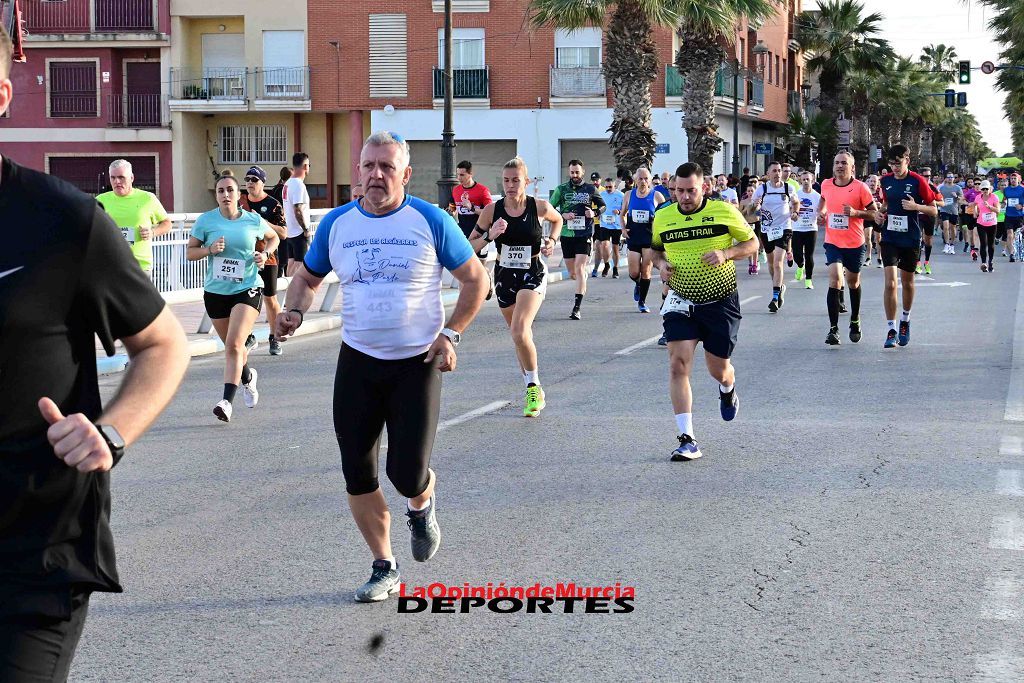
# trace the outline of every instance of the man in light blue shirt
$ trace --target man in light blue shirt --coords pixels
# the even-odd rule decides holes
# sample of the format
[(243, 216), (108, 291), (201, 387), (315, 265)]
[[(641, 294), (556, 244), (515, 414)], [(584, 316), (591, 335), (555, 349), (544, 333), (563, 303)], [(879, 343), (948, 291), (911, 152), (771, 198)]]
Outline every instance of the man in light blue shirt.
[(615, 181), (610, 177), (604, 179), (603, 190), (599, 193), (605, 204), (600, 220), (600, 225), (595, 228), (595, 238), (597, 246), (593, 270), (590, 277), (597, 277), (599, 267), (603, 260), (604, 266), (600, 276), (607, 277), (610, 268), (614, 278), (618, 278), (619, 247), (621, 240), (621, 226), (619, 218), (624, 200), (624, 194), (616, 188)]

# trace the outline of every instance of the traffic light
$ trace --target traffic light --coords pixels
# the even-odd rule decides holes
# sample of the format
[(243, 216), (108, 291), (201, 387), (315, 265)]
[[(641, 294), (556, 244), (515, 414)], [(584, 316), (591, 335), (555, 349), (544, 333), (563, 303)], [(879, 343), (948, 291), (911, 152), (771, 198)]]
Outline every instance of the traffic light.
[(956, 93), (954, 89), (947, 89), (944, 91), (945, 105), (946, 108), (952, 108), (956, 106)]
[(959, 61), (958, 76), (958, 83), (962, 85), (971, 84), (970, 61), (968, 60), (963, 60)]
[(967, 92), (958, 92), (956, 98), (956, 105), (959, 107), (967, 107)]

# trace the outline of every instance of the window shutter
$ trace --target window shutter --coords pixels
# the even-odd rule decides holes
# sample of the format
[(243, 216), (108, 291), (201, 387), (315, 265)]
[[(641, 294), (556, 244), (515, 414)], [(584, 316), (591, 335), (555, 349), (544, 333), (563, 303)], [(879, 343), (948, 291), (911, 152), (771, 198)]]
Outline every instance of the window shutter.
[(405, 14), (370, 14), (369, 19), (369, 97), (407, 97), (407, 20)]

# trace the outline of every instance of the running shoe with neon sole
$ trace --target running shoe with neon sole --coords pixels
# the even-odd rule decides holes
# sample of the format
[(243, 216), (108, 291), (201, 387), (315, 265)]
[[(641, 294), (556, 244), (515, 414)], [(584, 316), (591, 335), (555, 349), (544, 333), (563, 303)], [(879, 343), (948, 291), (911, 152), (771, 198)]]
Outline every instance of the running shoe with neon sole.
[(215, 405), (213, 411), (214, 415), (220, 420), (226, 422), (230, 422), (232, 411), (232, 404), (224, 398)]
[(534, 385), (526, 388), (526, 399), (523, 413), (525, 417), (537, 417), (546, 406), (544, 390), (538, 385)]
[(910, 326), (909, 321), (901, 321), (899, 325), (898, 342), (899, 346), (904, 347), (908, 345), (910, 338)]
[(927, 275), (932, 275), (932, 267), (931, 269), (930, 263), (926, 263), (924, 269), (924, 273)]
[(804, 278), (804, 267), (798, 267), (795, 271), (793, 281), (796, 282), (802, 281)]
[(759, 264), (763, 265), (767, 263), (767, 256), (765, 250), (760, 250), (758, 254), (758, 260)]
[(429, 505), (426, 510), (420, 511), (407, 510), (406, 514), (409, 519), (407, 523), (411, 532), (411, 547), (414, 560), (421, 562), (425, 562), (432, 558), (439, 548), (441, 540), (441, 533), (435, 516), (436, 500), (436, 495), (431, 497)]
[(689, 461), (702, 457), (702, 453), (696, 443), (690, 435), (682, 434), (677, 437), (680, 445), (672, 451), (670, 460), (674, 462)]
[(849, 336), (851, 343), (858, 343), (862, 338), (862, 334), (861, 325), (860, 321), (852, 321), (852, 319), (850, 323)]
[(739, 404), (738, 395), (734, 384), (732, 391), (727, 394), (722, 392), (719, 387), (720, 407), (720, 412), (724, 421), (733, 421), (737, 415)]
[(245, 405), (249, 408), (254, 408), (258, 404), (259, 398), (259, 393), (256, 387), (258, 376), (256, 369), (250, 368), (251, 377), (249, 383), (242, 383), (241, 388)]
[(814, 289), (813, 283), (811, 279), (810, 278), (806, 278), (804, 282), (805, 284), (805, 289), (812, 290)]
[(922, 274), (923, 272), (923, 268), (922, 266), (919, 262), (915, 268), (915, 274)]
[(897, 334), (895, 329), (889, 329), (884, 343), (884, 348), (888, 349), (896, 347), (897, 343)]
[(372, 564), (372, 571), (370, 579), (355, 592), (354, 599), (358, 602), (366, 603), (383, 601), (393, 594), (400, 591), (400, 576), (397, 566), (386, 560), (375, 560)]

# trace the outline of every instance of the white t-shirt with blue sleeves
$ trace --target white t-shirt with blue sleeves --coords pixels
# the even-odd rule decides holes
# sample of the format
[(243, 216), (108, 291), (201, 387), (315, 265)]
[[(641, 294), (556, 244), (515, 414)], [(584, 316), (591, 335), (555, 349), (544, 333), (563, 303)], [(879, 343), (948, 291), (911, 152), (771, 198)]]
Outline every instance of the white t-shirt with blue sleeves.
[(418, 198), (408, 196), (396, 210), (382, 216), (369, 214), (355, 201), (330, 211), (320, 222), (304, 262), (308, 271), (321, 278), (333, 270), (341, 283), (343, 297), (341, 314), (343, 342), (356, 350), (379, 359), (390, 360), (409, 358), (426, 352), (443, 327), (445, 317), (441, 294), (442, 269), (454, 271), (476, 256), (468, 240), (451, 216), (436, 206)]

